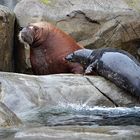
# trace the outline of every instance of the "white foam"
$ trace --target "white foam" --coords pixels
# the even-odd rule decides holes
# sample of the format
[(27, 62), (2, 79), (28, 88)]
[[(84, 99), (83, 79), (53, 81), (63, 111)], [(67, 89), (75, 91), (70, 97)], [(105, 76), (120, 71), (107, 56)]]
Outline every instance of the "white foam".
[(66, 109), (66, 108), (78, 111), (82, 110), (86, 110), (93, 111), (95, 110), (98, 111), (96, 110), (103, 111), (111, 112), (109, 111), (114, 112), (112, 111), (119, 112), (129, 112), (136, 111), (140, 111), (140, 107), (135, 107), (137, 106), (133, 107), (101, 107), (97, 106), (91, 107), (86, 105), (80, 104), (71, 104), (63, 103), (59, 103), (59, 107), (61, 107)]

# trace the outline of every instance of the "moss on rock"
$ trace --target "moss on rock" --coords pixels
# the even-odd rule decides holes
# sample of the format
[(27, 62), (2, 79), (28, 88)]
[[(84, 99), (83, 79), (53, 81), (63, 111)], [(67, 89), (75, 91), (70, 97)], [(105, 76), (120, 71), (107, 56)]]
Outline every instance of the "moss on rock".
[(50, 3), (50, 0), (41, 0), (42, 3), (46, 4)]
[(140, 1), (138, 0), (125, 0), (128, 5), (134, 9), (140, 12)]

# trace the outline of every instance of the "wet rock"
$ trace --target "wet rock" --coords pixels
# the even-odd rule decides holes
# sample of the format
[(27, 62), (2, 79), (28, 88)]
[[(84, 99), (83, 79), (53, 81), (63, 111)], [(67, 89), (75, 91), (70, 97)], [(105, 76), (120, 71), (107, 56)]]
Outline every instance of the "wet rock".
[(6, 105), (1, 102), (0, 103), (0, 127), (9, 127), (18, 126), (22, 124), (21, 120), (9, 109)]
[[(44, 76), (37, 76), (21, 74), (8, 73), (0, 72), (0, 80), (1, 84), (0, 89), (0, 97), (2, 109), (0, 109), (0, 117), (7, 120), (12, 118), (13, 121), (10, 121), (2, 126), (18, 124), (19, 122), (16, 116), (17, 115), (22, 121), (24, 124), (24, 128), (20, 128), (17, 133), (12, 133), (12, 136), (8, 135), (5, 131), (1, 132), (0, 133), (10, 139), (13, 138), (13, 140), (28, 139), (39, 139), (43, 140), (48, 139), (70, 139), (72, 140), (78, 138), (91, 139), (95, 138), (102, 139), (108, 139), (113, 140), (122, 137), (124, 138), (133, 137), (134, 140), (138, 137), (139, 139), (139, 127), (135, 126), (119, 126), (122, 124), (133, 124), (131, 125), (137, 124), (137, 120), (139, 123), (139, 107), (134, 107), (135, 106), (139, 106), (139, 101), (138, 101), (128, 93), (126, 93), (118, 88), (113, 84), (103, 78), (96, 76), (88, 76), (69, 74), (50, 75)], [(126, 108), (124, 107), (116, 108), (116, 106), (121, 106), (132, 107), (134, 108)], [(108, 126), (96, 126), (99, 125), (110, 125)], [(134, 120), (130, 123), (128, 122), (134, 118)], [(16, 115), (12, 115), (12, 110)], [(126, 116), (129, 118), (125, 120)], [(113, 124), (118, 126), (114, 127)], [(2, 138), (0, 135), (0, 139)]]
[(13, 42), (14, 26), (14, 22), (15, 18), (14, 13), (7, 8), (3, 6), (0, 5), (0, 55), (1, 53), (0, 58), (0, 71), (12, 71), (14, 70), (13, 65)]
[(125, 91), (119, 88), (118, 87), (107, 80), (101, 77), (95, 76), (91, 76), (89, 77), (88, 77), (90, 81), (94, 84), (95, 87), (99, 88), (99, 90), (105, 94), (105, 95), (111, 99), (112, 99), (113, 102), (117, 104), (115, 105), (122, 106), (127, 106), (131, 107), (131, 104), (133, 107), (133, 103), (132, 102), (136, 99), (132, 98), (134, 97), (129, 94), (131, 93), (123, 92)]
[(57, 75), (39, 76), (35, 76), (5, 73), (1, 73), (0, 78), (1, 84), (2, 82), (1, 91), (1, 98), (2, 102), (6, 104), (9, 108), (17, 113), (25, 112), (26, 111), (30, 109), (45, 106), (51, 107), (60, 105), (61, 104), (83, 104), (91, 106), (97, 105), (106, 106), (114, 106), (114, 104), (105, 97), (83, 77), (79, 75)]
[(73, 140), (79, 139), (90, 140), (94, 139), (103, 140), (110, 140), (125, 139), (129, 140), (133, 139), (134, 140), (138, 140), (140, 137), (140, 128), (136, 126), (129, 126), (125, 127), (121, 126), (118, 127), (114, 126), (94, 126), (90, 127), (72, 126), (68, 126), (62, 127), (52, 127), (51, 128), (45, 127), (29, 129), (24, 130), (15, 134), (15, 140), (17, 139), (20, 140), (26, 139), (30, 140), (33, 139), (46, 140), (44, 139), (51, 140)]
[(6, 73), (0, 73), (1, 91), (1, 101), (17, 114), (19, 114), (23, 112), (26, 112), (35, 108), (45, 106), (49, 108), (59, 106), (65, 106), (69, 104), (72, 104), (92, 107), (97, 106), (115, 107), (116, 106), (134, 106), (139, 105), (139, 103), (136, 98), (132, 96), (128, 93), (126, 93), (118, 88), (113, 84), (103, 78), (94, 76), (71, 75), (66, 74), (42, 76), (35, 76), (18, 74)]

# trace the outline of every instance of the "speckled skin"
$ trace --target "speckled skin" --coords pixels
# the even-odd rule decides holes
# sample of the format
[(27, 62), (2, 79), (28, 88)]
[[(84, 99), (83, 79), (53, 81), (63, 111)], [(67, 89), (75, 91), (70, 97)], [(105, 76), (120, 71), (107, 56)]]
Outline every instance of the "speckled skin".
[(140, 63), (130, 54), (125, 51), (112, 48), (104, 48), (100, 49), (96, 49), (94, 50), (86, 49), (82, 49), (70, 54), (66, 57), (66, 60), (73, 62), (77, 62), (83, 65), (83, 66), (85, 70), (85, 74), (89, 74), (93, 72), (96, 72), (97, 74), (102, 76), (108, 79), (118, 86), (119, 87), (128, 91), (132, 94), (138, 97), (140, 97)]

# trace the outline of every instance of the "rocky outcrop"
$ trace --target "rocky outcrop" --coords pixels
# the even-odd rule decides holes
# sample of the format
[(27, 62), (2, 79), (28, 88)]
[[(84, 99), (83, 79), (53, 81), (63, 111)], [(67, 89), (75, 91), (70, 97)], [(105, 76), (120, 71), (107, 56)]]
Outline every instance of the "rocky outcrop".
[(119, 106), (134, 106), (139, 105), (139, 102), (133, 97), (128, 93), (126, 93), (118, 88), (113, 84), (103, 78), (94, 76), (71, 75), (66, 74), (42, 76), (35, 76), (16, 74), (4, 73), (0, 73), (1, 91), (1, 102), (2, 102), (6, 105), (13, 111), (16, 113), (21, 113), (33, 108), (45, 106), (50, 107), (58, 106), (62, 104), (73, 104), (89, 106), (89, 107), (100, 106), (112, 107)]
[[(46, 21), (50, 22), (69, 34), (77, 40), (77, 42), (85, 47), (89, 48), (112, 47), (120, 48), (128, 51), (134, 55), (139, 59), (140, 53), (139, 47), (140, 39), (140, 34), (139, 30), (140, 26), (140, 16), (138, 6), (139, 2), (134, 2), (127, 0), (120, 0), (116, 1), (108, 0), (104, 1), (100, 0), (97, 1), (93, 0), (87, 0), (89, 1), (81, 0), (82, 1), (76, 0), (63, 0), (59, 1), (57, 0), (53, 0), (49, 1), (45, 4), (39, 0), (23, 0), (18, 3), (14, 10), (17, 17), (18, 22), (20, 26), (25, 26), (31, 22)], [(18, 71), (22, 72), (26, 72), (26, 70), (31, 66), (27, 64), (29, 58), (24, 51), (22, 47), (21, 49), (17, 50), (20, 54), (17, 57), (17, 61), (20, 62), (21, 70), (17, 63)], [(24, 60), (20, 60), (22, 55)]]
[(22, 124), (21, 120), (9, 109), (6, 105), (1, 102), (0, 103), (0, 127), (11, 127), (15, 126), (13, 127), (17, 126), (16, 127)]
[(92, 126), (88, 127), (76, 126), (75, 127), (71, 126), (57, 127), (59, 126), (55, 127), (50, 127), (52, 128), (42, 127), (36, 128), (26, 129), (16, 134), (15, 137), (16, 138), (20, 140), (25, 139), (39, 139), (41, 138), (49, 140), (59, 140), (57, 139), (66, 140), (72, 140), (81, 139), (88, 140), (93, 139), (104, 140), (108, 140), (125, 139), (129, 139), (138, 140), (140, 136), (139, 131), (140, 131), (140, 127), (134, 126), (121, 126), (123, 127), (117, 126), (119, 127), (113, 126), (98, 126), (94, 127)]
[[(81, 134), (85, 139), (94, 138), (107, 139), (111, 136), (111, 140), (124, 136), (124, 138), (128, 138), (128, 133), (130, 137), (135, 135), (135, 136), (139, 137), (139, 127), (135, 127), (131, 126), (127, 127), (117, 126), (124, 123), (139, 125), (139, 113), (140, 109), (138, 106), (140, 105), (138, 100), (118, 88), (113, 84), (103, 78), (96, 76), (88, 76), (69, 74), (65, 74), (42, 76), (25, 75), (21, 74), (8, 73), (0, 72), (0, 80), (1, 84), (0, 89), (0, 126), (19, 126), (19, 124), (23, 123), (25, 126), (13, 134), (15, 139), (24, 139), (26, 136), (26, 139), (43, 138), (59, 138), (70, 139), (81, 138)], [(1, 132), (2, 136), (11, 139), (11, 135), (9, 135), (10, 131), (9, 130), (6, 132)], [(94, 126), (95, 124), (102, 125), (102, 126)], [(135, 119), (131, 122), (129, 119)], [(114, 125), (112, 126), (104, 126), (105, 125)], [(130, 106), (133, 108), (125, 108)], [(21, 120), (21, 121), (16, 117), (18, 116)], [(130, 117), (128, 120), (126, 118)], [(0, 139), (2, 138), (0, 134)], [(56, 136), (59, 135), (60, 137)]]
[(14, 13), (7, 8), (3, 6), (0, 5), (0, 55), (1, 53), (0, 58), (0, 71), (12, 71), (14, 70), (13, 65), (13, 44), (14, 36), (13, 38), (14, 32), (14, 24), (15, 18)]
[(140, 12), (140, 1), (134, 0), (135, 1), (128, 0), (124, 0), (130, 7), (138, 12)]
[(12, 10), (13, 10), (16, 4), (20, 1), (22, 0), (1, 0), (0, 3), (0, 4), (5, 6)]
[[(78, 139), (89, 139), (112, 140), (124, 138), (136, 140), (140, 138), (140, 130), (138, 125), (140, 125), (140, 107), (140, 101), (134, 97), (115, 86), (114, 84), (103, 78), (98, 76), (85, 76), (81, 75), (65, 74), (41, 76), (26, 75), (0, 72), (0, 140), (11, 139), (67, 139), (71, 140)], [(111, 0), (43, 0), (23, 0), (16, 6), (15, 11), (19, 25), (20, 26), (24, 26), (31, 22), (36, 22), (42, 20), (48, 21), (57, 26), (72, 36), (82, 45), (89, 48), (110, 47), (118, 47), (126, 50), (138, 57), (139, 57), (139, 45), (140, 41), (139, 36), (139, 25), (140, 27), (139, 14), (139, 1), (125, 0), (119, 0), (115, 1)], [(1, 35), (0, 42), (1, 53), (0, 58), (0, 70), (5, 71), (13, 71), (13, 61), (12, 57), (13, 47), (13, 38), (14, 14), (6, 8), (0, 5), (0, 31)], [(16, 42), (14, 52), (14, 56), (16, 59), (16, 71), (26, 73), (29, 67), (29, 51), (24, 49), (19, 43), (17, 38), (15, 38)], [(5, 5), (13, 9), (13, 8), (18, 0), (1, 0), (0, 3)], [(20, 29), (21, 28), (16, 26), (16, 37)], [(5, 127), (10, 127), (10, 129), (6, 129)], [(24, 123), (24, 127), (20, 125)], [(20, 130), (16, 127), (20, 126)]]

